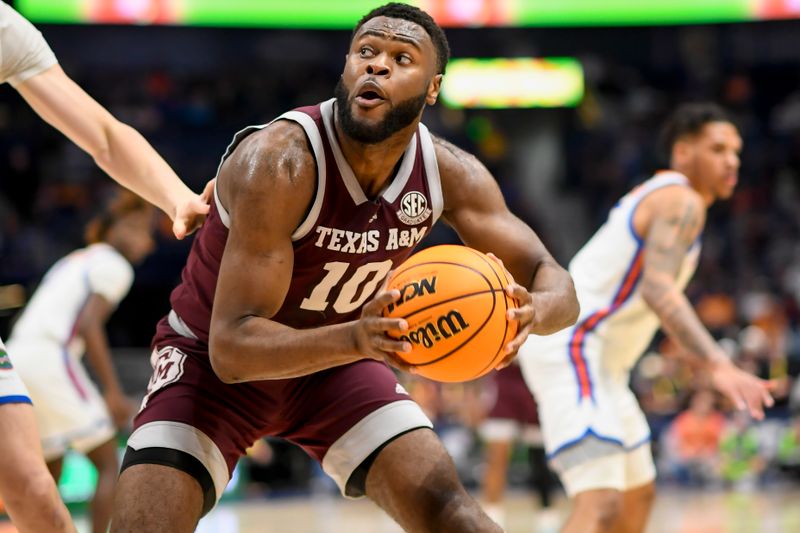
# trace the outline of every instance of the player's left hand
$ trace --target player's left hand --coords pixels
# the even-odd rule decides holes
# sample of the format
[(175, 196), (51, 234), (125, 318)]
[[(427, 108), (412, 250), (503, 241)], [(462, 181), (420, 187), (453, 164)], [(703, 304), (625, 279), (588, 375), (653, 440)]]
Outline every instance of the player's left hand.
[(533, 304), (533, 295), (524, 287), (516, 283), (512, 275), (505, 267), (501, 259), (491, 253), (486, 254), (501, 266), (505, 271), (510, 283), (505, 289), (507, 295), (516, 300), (518, 307), (507, 310), (507, 319), (518, 321), (517, 335), (510, 341), (506, 344), (505, 349), (506, 356), (501, 363), (496, 366), (496, 369), (501, 369), (509, 366), (520, 348), (530, 335), (535, 322), (536, 313)]
[(731, 362), (726, 359), (721, 359), (711, 364), (710, 372), (713, 386), (732, 401), (738, 410), (743, 410), (747, 409), (753, 418), (760, 420), (764, 418), (764, 407), (771, 407), (774, 403), (770, 391), (775, 383), (757, 377), (737, 367)]
[(210, 204), (213, 194), (215, 179), (211, 179), (205, 186), (203, 192), (199, 195), (191, 195), (184, 203), (177, 206), (173, 223), (173, 232), (177, 239), (181, 240), (199, 228), (203, 223), (210, 208)]

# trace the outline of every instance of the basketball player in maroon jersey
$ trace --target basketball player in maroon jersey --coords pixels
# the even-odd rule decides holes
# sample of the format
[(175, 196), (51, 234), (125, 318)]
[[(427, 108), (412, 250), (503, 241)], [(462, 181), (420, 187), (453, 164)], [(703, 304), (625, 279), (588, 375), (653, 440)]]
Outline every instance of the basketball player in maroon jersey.
[(390, 3), (367, 14), (357, 25), (335, 99), (286, 113), (268, 125), (246, 128), (234, 138), (220, 165), (212, 211), (193, 245), (181, 282), (171, 296), (172, 312), (158, 325), (152, 358), (154, 373), (130, 438), (119, 481), (112, 531), (189, 532), (220, 497), (238, 457), (259, 437), (270, 434), (294, 442), (315, 458), (347, 497), (369, 496), (407, 530), (418, 532), (500, 531), (461, 486), (453, 465), (425, 415), (400, 386), (387, 362), (411, 347), (386, 335), (388, 330), (408, 330), (404, 319), (382, 318), (381, 309), (399, 298), (399, 290), (385, 291), (384, 279), (393, 267), (405, 260), (439, 216), (455, 228), (468, 246), (495, 253), (523, 286), (512, 282), (506, 290), (521, 303), (508, 317), (519, 322), (519, 334), (506, 345), (509, 361), (530, 333), (548, 334), (574, 323), (579, 309), (570, 277), (552, 258), (532, 230), (510, 213), (492, 176), (474, 157), (430, 134), (420, 121), (425, 105), (435, 103), (449, 53), (446, 37), (430, 16), (418, 8)]

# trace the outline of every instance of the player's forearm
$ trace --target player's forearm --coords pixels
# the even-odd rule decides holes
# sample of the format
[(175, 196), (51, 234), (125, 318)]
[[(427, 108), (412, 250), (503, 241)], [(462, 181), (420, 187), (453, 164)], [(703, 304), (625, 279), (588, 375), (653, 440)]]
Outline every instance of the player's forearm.
[(353, 334), (352, 323), (348, 323), (303, 330), (296, 329), (259, 317), (246, 317), (234, 325), (215, 327), (212, 321), (209, 350), (212, 366), (220, 379), (227, 383), (235, 383), (262, 380), (294, 378), (350, 363), (365, 357), (357, 354)]
[(703, 325), (685, 295), (671, 282), (664, 280), (644, 280), (642, 287), (642, 295), (645, 301), (658, 316), (666, 333), (688, 351), (710, 362), (716, 362), (722, 359), (727, 360), (716, 342)]
[(99, 166), (118, 182), (157, 206), (174, 219), (177, 206), (186, 202), (193, 194), (152, 147), (136, 130), (120, 122), (64, 73), (60, 66), (55, 65), (49, 69), (27, 80), (16, 88), (20, 94), (39, 115), (94, 158)]
[(167, 163), (137, 131), (124, 123), (113, 120), (104, 129), (106, 141), (102, 144), (102, 148), (92, 153), (93, 158), (100, 167), (119, 183), (161, 209), (174, 220), (178, 206), (185, 203), (196, 195), (183, 183)]
[(104, 394), (108, 394), (121, 393), (122, 389), (120, 385), (116, 371), (114, 367), (110, 350), (104, 330), (102, 325), (99, 326), (90, 324), (83, 327), (81, 331), (82, 336), (86, 345), (86, 357), (94, 373), (102, 386)]
[(575, 323), (579, 315), (580, 309), (572, 279), (568, 272), (551, 259), (545, 259), (540, 262), (533, 276), (529, 289), (533, 295), (533, 303), (535, 310), (535, 316), (534, 327), (531, 332), (538, 335), (546, 335), (554, 333)]

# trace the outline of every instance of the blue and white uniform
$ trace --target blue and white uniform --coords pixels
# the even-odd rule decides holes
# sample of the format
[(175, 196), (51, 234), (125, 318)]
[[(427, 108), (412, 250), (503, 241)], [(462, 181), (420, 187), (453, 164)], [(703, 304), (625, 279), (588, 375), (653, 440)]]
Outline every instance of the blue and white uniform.
[(14, 364), (19, 375), (27, 387), (34, 404), (38, 427), (41, 435), (45, 459), (50, 460), (62, 456), (69, 447), (85, 454), (113, 437), (115, 429), (102, 396), (87, 374), (81, 362), (86, 346), (78, 331), (78, 323), (82, 310), (91, 295), (97, 294), (116, 306), (128, 292), (133, 280), (133, 269), (126, 259), (107, 243), (98, 243), (71, 253), (54, 264), (47, 273), (14, 327), (8, 342), (9, 349), (14, 355)]
[[(6, 3), (0, 2), (0, 83), (8, 82), (15, 87), (26, 80), (46, 70), (57, 63), (55, 56), (38, 30)], [(5, 347), (0, 338), (0, 404), (9, 403), (31, 403), (24, 386), (15, 372)]]
[[(631, 369), (650, 343), (660, 324), (659, 319), (643, 299), (639, 285), (643, 266), (644, 242), (633, 227), (633, 218), (637, 207), (646, 196), (657, 189), (670, 186), (690, 186), (685, 175), (670, 171), (658, 173), (623, 197), (610, 213), (609, 218), (568, 265), (582, 311), (576, 325), (549, 336), (530, 336), (521, 349), (519, 356), (526, 380), (536, 397), (548, 457), (554, 469), (559, 472), (569, 494), (602, 488), (625, 490), (646, 484), (654, 479), (655, 471), (649, 446), (650, 432), (645, 417), (628, 385)], [(699, 241), (687, 253), (678, 275), (677, 284), (682, 290), (693, 274), (699, 257)]]

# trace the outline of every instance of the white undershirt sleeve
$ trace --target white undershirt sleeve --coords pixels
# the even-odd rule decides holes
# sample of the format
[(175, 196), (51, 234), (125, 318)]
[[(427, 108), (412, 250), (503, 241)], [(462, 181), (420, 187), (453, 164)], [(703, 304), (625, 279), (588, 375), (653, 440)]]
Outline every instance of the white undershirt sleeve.
[(32, 24), (4, 2), (0, 2), (0, 83), (7, 81), (15, 87), (30, 78), (48, 69), (57, 63), (57, 59), (42, 35)]

